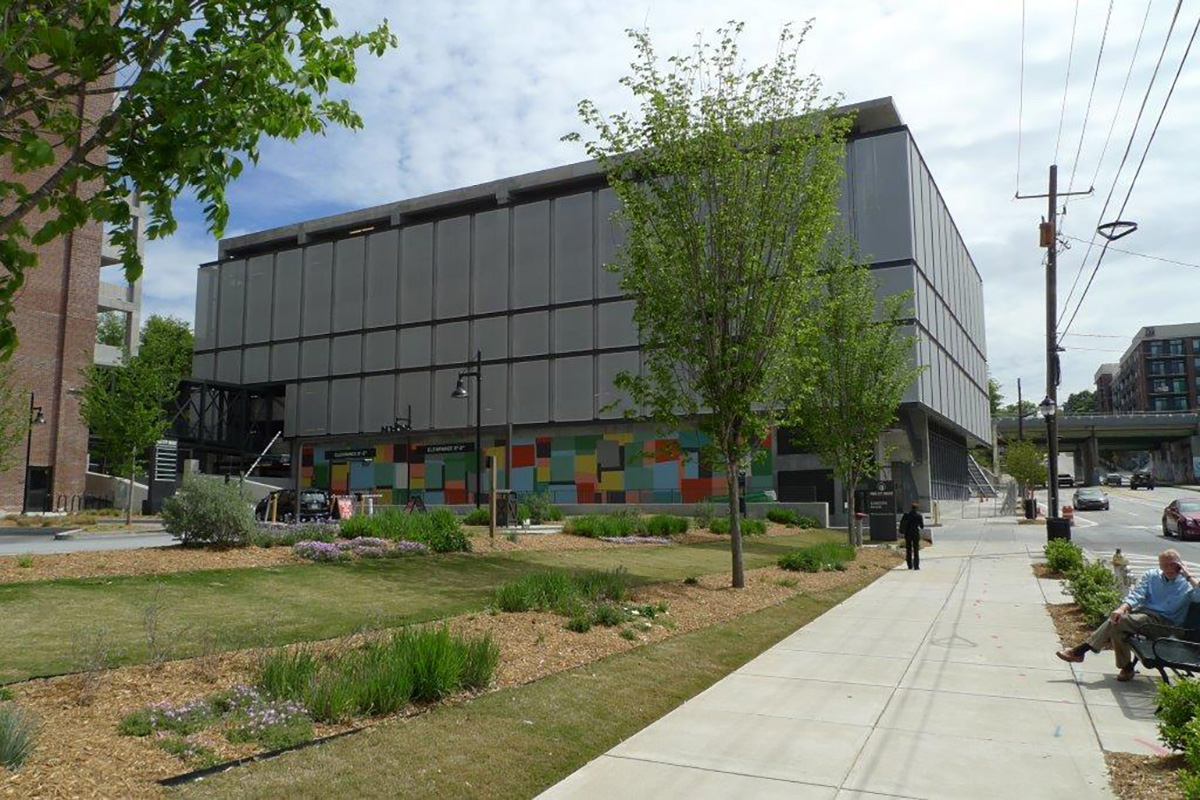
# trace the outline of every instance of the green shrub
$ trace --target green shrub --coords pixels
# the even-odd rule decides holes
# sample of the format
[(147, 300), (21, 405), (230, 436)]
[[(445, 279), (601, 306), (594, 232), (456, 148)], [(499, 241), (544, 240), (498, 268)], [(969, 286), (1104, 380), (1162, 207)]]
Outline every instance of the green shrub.
[(1185, 751), (1189, 743), (1189, 725), (1197, 716), (1200, 711), (1200, 680), (1181, 678), (1173, 684), (1158, 683), (1158, 708), (1155, 714), (1158, 718), (1159, 736), (1164, 745), (1172, 750)]
[(650, 535), (666, 537), (686, 533), (689, 527), (689, 522), (687, 518), (673, 515), (659, 514), (651, 517), (644, 522), (645, 532)]
[(698, 585), (699, 581), (698, 577), (694, 576), (688, 576), (682, 581), (686, 585)]
[(608, 603), (601, 603), (593, 609), (591, 619), (592, 623), (606, 627), (613, 627), (624, 623), (628, 618), (625, 612), (618, 606)]
[(549, 494), (544, 492), (534, 492), (525, 495), (518, 509), (518, 516), (520, 520), (529, 519), (532, 524), (541, 524), (546, 522), (561, 521), (563, 517), (562, 511), (551, 503)]
[(250, 499), (235, 482), (227, 484), (219, 480), (197, 475), (188, 475), (175, 494), (164, 502), (161, 515), (165, 529), (185, 545), (241, 546), (246, 544), (255, 526), (254, 515)]
[[(744, 518), (740, 520), (740, 529), (743, 536), (761, 535), (766, 533), (766, 521), (761, 519)], [(713, 519), (708, 529), (713, 533), (721, 535), (730, 535), (730, 520), (727, 516)]]
[(267, 752), (295, 747), (314, 738), (314, 729), (312, 720), (306, 714), (291, 714), (282, 716), (279, 720), (263, 724), (257, 724), (249, 720), (226, 731), (226, 739), (232, 743), (255, 742)]
[(143, 708), (131, 712), (123, 717), (118, 724), (117, 730), (120, 735), (139, 737), (147, 736), (154, 732), (154, 728), (149, 708)]
[(311, 684), (318, 668), (317, 658), (312, 651), (304, 647), (291, 649), (283, 648), (267, 652), (261, 658), (258, 665), (258, 685), (268, 695), (283, 698), (296, 698), (301, 696)]
[(6, 701), (10, 701), (14, 699), (14, 695), (11, 689), (9, 689), (6, 687), (0, 687), (0, 702)]
[(191, 766), (198, 768), (203, 768), (220, 763), (220, 758), (210, 747), (197, 743), (193, 743), (181, 735), (175, 734), (155, 740), (157, 746), (169, 753), (184, 760)]
[(856, 559), (857, 551), (852, 545), (831, 542), (809, 545), (790, 552), (780, 557), (777, 563), (783, 569), (813, 573), (824, 569), (845, 570), (845, 563)]
[(797, 515), (797, 525), (802, 529), (816, 529), (819, 525), (819, 521), (814, 517), (803, 515)]
[[(370, 641), (360, 647), (335, 653), (307, 668), (269, 669), (273, 662), (270, 655), (260, 664), (258, 684), (265, 694), (275, 698), (296, 701), (309, 711), (315, 720), (337, 722), (358, 715), (378, 715), (394, 713), (412, 701), (436, 701), (462, 689), (476, 689), (486, 686), (492, 678), (499, 660), (499, 650), (489, 637), (468, 638), (453, 634), (443, 626), (404, 628), (388, 637)], [(290, 667), (296, 660), (282, 656), (281, 661)], [(296, 678), (281, 679), (285, 674)]]
[(476, 508), (467, 513), (462, 520), (462, 525), (475, 526), (488, 526), (490, 523), (490, 509), (486, 508)]
[(646, 532), (646, 525), (640, 518), (626, 513), (583, 515), (569, 519), (564, 527), (564, 532), (590, 538), (601, 538), (624, 537), (636, 535)]
[(569, 618), (565, 624), (566, 629), (576, 633), (585, 633), (591, 630), (591, 622), (586, 615), (576, 615)]
[(31, 714), (10, 703), (0, 704), (0, 766), (14, 771), (20, 767), (34, 748), (37, 734), (37, 721)]
[(694, 517), (699, 528), (709, 528), (715, 516), (715, 508), (712, 503), (703, 502), (696, 505), (694, 511)]
[(778, 559), (778, 566), (787, 570), (814, 573), (819, 572), (822, 567), (821, 561), (814, 553), (797, 550), (785, 554)]
[(1200, 800), (1200, 774), (1187, 769), (1179, 771), (1177, 775), (1177, 785), (1183, 793), (1185, 800)]
[(798, 520), (799, 516), (793, 509), (777, 508), (768, 509), (766, 516), (769, 521), (790, 526), (794, 526), (799, 524)]
[(625, 628), (620, 631), (620, 636), (624, 639), (632, 641), (637, 640), (637, 633), (633, 630), (629, 628)]
[(314, 541), (332, 543), (338, 538), (339, 527), (335, 525), (321, 524), (270, 525), (259, 523), (252, 530), (248, 539), (248, 544), (258, 547), (265, 548), (280, 546), (291, 546), (304, 541)]
[(1116, 583), (1114, 575), (1103, 563), (1091, 563), (1080, 567), (1071, 572), (1068, 579), (1067, 591), (1072, 595), (1082, 611), (1087, 625), (1092, 628), (1100, 625), (1120, 603), (1123, 595)]
[(340, 521), (341, 535), (346, 538), (372, 537), (396, 541), (403, 540), (424, 543), (432, 552), (464, 552), (470, 550), (470, 539), (462, 529), (462, 525), (456, 514), (445, 508), (438, 508), (426, 513), (409, 514), (397, 509), (390, 509), (371, 515), (356, 515)]
[(1050, 569), (1060, 573), (1067, 574), (1083, 566), (1083, 557), (1082, 550), (1076, 545), (1065, 539), (1055, 539), (1047, 542), (1043, 549)]
[(627, 594), (628, 574), (624, 567), (608, 571), (588, 571), (571, 574), (563, 571), (552, 571), (529, 574), (503, 584), (496, 590), (493, 603), (503, 612), (548, 611), (567, 616), (582, 613), (585, 603), (622, 602)]

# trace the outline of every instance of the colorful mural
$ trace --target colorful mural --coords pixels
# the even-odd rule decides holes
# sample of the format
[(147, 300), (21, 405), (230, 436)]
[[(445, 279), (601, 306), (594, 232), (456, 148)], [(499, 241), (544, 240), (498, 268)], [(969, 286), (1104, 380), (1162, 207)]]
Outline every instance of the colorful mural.
[[(692, 503), (723, 497), (727, 493), (724, 472), (701, 463), (700, 452), (707, 438), (697, 431), (684, 431), (663, 438), (652, 433), (608, 432), (603, 434), (514, 437), (511, 485), (504, 479), (505, 441), (484, 439), (484, 456), (492, 456), (498, 465), (499, 485), (520, 493), (547, 492), (555, 504)], [(409, 444), (382, 444), (369, 448), (341, 445), (305, 447), (303, 455), (301, 482), (338, 492), (371, 492), (381, 495), (380, 504), (404, 504), (411, 493), (420, 492), (428, 505), (474, 503), (474, 442), (413, 442)], [(757, 493), (774, 487), (771, 438), (767, 439), (755, 458), (747, 482), (747, 493)], [(485, 471), (481, 491), (491, 491)]]

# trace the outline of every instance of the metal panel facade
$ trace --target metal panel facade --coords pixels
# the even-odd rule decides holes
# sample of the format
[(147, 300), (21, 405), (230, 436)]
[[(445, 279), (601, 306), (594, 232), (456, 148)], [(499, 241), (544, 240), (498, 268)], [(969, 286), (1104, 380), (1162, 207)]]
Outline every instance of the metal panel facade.
[[(618, 276), (603, 268), (614, 260), (624, 235), (611, 188), (541, 188), (529, 199), (516, 193), (495, 208), (460, 207), (407, 220), (403, 214), (336, 241), (299, 241), (199, 269), (197, 286), (195, 374), (244, 382), (299, 381), (299, 388), (288, 392), (290, 423), (303, 437), (376, 432), (412, 405), (414, 430), (461, 428), (474, 421), (474, 402), (450, 399), (459, 369), (472, 365), (477, 348), (484, 354), (483, 417), (487, 425), (588, 421), (620, 418), (623, 409), (605, 409), (620, 397), (612, 383), (619, 372), (639, 368), (638, 336), (633, 320), (634, 302), (621, 297)], [(933, 179), (906, 129), (888, 130), (849, 143), (841, 204), (845, 224), (875, 268), (881, 297), (909, 291), (915, 357), (927, 367), (905, 399), (943, 415), (946, 421), (983, 440), (988, 434), (982, 283)]]

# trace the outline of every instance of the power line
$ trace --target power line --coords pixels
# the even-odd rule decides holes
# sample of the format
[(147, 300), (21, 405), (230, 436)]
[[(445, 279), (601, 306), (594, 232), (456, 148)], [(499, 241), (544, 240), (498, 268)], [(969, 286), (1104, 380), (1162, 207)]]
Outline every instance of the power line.
[(1021, 33), (1020, 66), (1018, 116), (1016, 177), (1016, 195), (1020, 194), (1021, 161), (1022, 141), (1023, 113), (1024, 74), (1025, 58), (1026, 1), (1022, 0)]
[[(1067, 300), (1063, 304), (1063, 315), (1059, 317), (1059, 326), (1066, 314), (1065, 310), (1068, 306), (1093, 250), (1097, 235), (1095, 230), (1104, 220), (1121, 175), (1135, 140), (1138, 129), (1167, 49), (1182, 6), (1182, 0), (1178, 0), (1173, 16), (1137, 115), (1121, 160), (1106, 198), (1093, 229), (1092, 238), (1081, 262)], [(1075, 314), (1079, 310), (1077, 304)]]
[(1064, 84), (1063, 97), (1053, 163), (1057, 163), (1063, 128), (1073, 56), (1077, 26), (1079, 7), (1079, 0), (1076, 0), (1070, 41), (1066, 74)]
[(1125, 335), (1111, 334), (1081, 333), (1072, 333), (1063, 335), (1066, 336), (1096, 338), (1112, 338), (1122, 339), (1129, 338)]
[[(1144, 149), (1137, 168), (1128, 188), (1117, 216), (1119, 219), (1123, 215), (1162, 120), (1172, 97), (1183, 68), (1189, 56), (1197, 34), (1200, 29), (1200, 17), (1198, 17), (1169, 89)], [(1109, 248), (1109, 242), (1105, 242), (1104, 248), (1098, 258), (1088, 282), (1081, 295), (1070, 320), (1065, 328), (1064, 333), (1069, 330), (1097, 274), (1105, 255)]]
[[(1124, 254), (1184, 267), (1200, 269), (1200, 264), (1146, 254), (1134, 251), (1119, 248), (1109, 245), (1107, 249)], [(1081, 242), (1087, 243), (1089, 240), (1069, 235), (1065, 235), (1066, 238), (1072, 239)], [(1076, 336), (1085, 334), (1068, 334)]]
[(1072, 190), (1081, 153), (1097, 83), (1099, 71), (1104, 51), (1113, 8), (1114, 0), (1110, 0), (1107, 12), (1089, 93), (1084, 116), (1068, 186), (1068, 194)]

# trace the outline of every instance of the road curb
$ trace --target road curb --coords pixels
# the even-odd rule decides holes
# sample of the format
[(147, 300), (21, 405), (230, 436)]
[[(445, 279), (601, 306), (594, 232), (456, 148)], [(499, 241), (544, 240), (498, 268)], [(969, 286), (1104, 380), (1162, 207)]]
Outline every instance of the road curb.
[(97, 539), (130, 538), (158, 536), (167, 535), (165, 530), (147, 531), (121, 531), (88, 533), (80, 529), (72, 529), (54, 534), (53, 540), (71, 540), (80, 541)]

